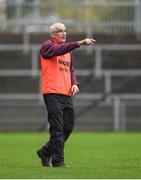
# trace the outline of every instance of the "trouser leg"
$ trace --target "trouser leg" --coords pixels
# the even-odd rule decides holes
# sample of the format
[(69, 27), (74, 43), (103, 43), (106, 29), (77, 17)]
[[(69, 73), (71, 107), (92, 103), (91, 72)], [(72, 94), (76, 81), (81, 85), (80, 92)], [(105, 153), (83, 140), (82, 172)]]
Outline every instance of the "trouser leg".
[(63, 130), (64, 128), (65, 141), (67, 140), (71, 133), (74, 127), (75, 120), (74, 113), (73, 103), (71, 97), (68, 97), (67, 100), (66, 108), (64, 110), (63, 117), (64, 115), (63, 120), (64, 118), (64, 123)]
[(48, 119), (50, 126), (49, 130), (50, 134), (50, 140), (46, 145), (47, 149), (50, 151), (52, 158), (52, 164), (54, 165), (59, 164), (62, 162), (64, 162), (64, 144), (65, 140), (63, 128), (63, 104), (62, 104), (59, 96), (51, 94), (52, 95), (48, 95), (44, 96), (45, 102), (47, 107), (48, 115)]
[[(69, 137), (74, 127), (74, 123), (75, 121), (74, 116), (74, 112), (73, 108), (71, 109), (65, 109), (63, 112), (63, 123), (64, 121), (63, 128), (65, 141), (67, 141), (67, 140)], [(49, 154), (50, 154), (50, 139), (44, 147)]]
[(60, 163), (64, 161), (64, 144), (70, 135), (74, 127), (74, 111), (73, 107), (72, 98), (71, 97), (55, 95), (56, 94), (51, 94), (49, 95), (45, 95), (44, 98), (48, 113), (48, 119), (50, 126), (49, 130), (50, 134), (50, 139), (46, 145), (42, 148), (45, 148), (46, 152), (52, 156), (52, 164), (55, 165)]
[(48, 117), (50, 125), (50, 130), (49, 128), (50, 134), (50, 142), (51, 146), (50, 146), (52, 158), (52, 164), (58, 164), (62, 162), (64, 162), (64, 143), (65, 139), (63, 131), (63, 114), (61, 113), (55, 113), (57, 114), (53, 113), (55, 114), (49, 114), (49, 117)]

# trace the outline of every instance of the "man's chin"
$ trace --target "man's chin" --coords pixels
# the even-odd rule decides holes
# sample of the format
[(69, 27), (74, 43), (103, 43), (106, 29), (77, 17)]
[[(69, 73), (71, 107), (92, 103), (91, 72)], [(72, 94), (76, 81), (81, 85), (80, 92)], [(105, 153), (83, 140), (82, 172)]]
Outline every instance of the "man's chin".
[(66, 41), (66, 39), (63, 39), (62, 42), (65, 43)]
[(64, 40), (60, 41), (60, 43), (65, 43), (66, 41), (67, 40)]
[(65, 43), (66, 41), (66, 39), (64, 38), (60, 38), (62, 39), (58, 39), (57, 42), (59, 44)]

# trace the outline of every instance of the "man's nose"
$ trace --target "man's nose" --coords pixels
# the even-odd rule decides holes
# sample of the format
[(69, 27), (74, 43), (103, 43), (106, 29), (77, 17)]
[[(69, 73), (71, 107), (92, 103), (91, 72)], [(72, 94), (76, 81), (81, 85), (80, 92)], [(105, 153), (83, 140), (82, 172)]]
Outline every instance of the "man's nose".
[(66, 31), (63, 31), (63, 35), (67, 34), (66, 33)]

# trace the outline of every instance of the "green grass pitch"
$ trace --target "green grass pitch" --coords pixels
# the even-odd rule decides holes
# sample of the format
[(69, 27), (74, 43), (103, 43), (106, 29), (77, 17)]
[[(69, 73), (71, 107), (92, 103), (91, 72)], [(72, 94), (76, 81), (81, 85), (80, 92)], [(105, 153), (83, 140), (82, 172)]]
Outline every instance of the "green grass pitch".
[(88, 179), (88, 178), (97, 179), (101, 178), (106, 179), (132, 179), (141, 178), (141, 133), (118, 133), (108, 132), (110, 133), (103, 132), (85, 133), (81, 133), (73, 132), (65, 147), (65, 156), (66, 164), (71, 166), (68, 168), (52, 168), (42, 167), (39, 160), (36, 155), (36, 150), (48, 140), (48, 133), (0, 133), (0, 179), (24, 179), (28, 178), (30, 179), (35, 178), (40, 179), (44, 178), (45, 179), (51, 178), (56, 179), (58, 178), (63, 179), (70, 179), (72, 178), (77, 179), (81, 178)]

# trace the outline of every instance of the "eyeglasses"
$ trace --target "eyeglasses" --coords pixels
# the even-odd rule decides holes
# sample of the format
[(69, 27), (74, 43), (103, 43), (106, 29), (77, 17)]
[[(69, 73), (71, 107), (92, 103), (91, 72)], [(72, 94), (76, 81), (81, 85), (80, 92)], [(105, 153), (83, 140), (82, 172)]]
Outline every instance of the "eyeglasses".
[(66, 30), (59, 30), (53, 32), (57, 33), (67, 33), (69, 32), (65, 29)]

